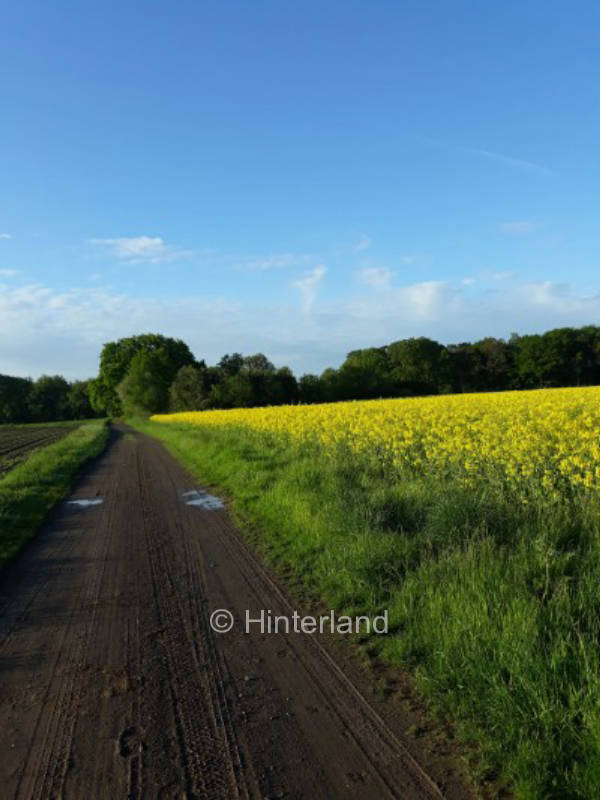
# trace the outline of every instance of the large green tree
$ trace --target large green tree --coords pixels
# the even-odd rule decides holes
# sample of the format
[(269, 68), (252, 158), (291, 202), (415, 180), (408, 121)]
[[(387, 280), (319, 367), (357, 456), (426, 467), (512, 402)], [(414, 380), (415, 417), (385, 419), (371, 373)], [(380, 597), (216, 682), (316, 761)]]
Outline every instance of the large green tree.
[(387, 346), (391, 372), (391, 378), (395, 393), (429, 394), (447, 390), (450, 378), (448, 353), (445, 347), (437, 342), (426, 337), (420, 337), (397, 341)]
[(168, 409), (169, 387), (169, 364), (165, 353), (161, 350), (140, 350), (131, 359), (126, 375), (117, 388), (117, 392), (120, 399), (123, 412), (128, 415), (147, 415), (155, 413), (165, 413)]
[(340, 394), (339, 399), (365, 399), (386, 396), (390, 390), (389, 366), (387, 354), (385, 348), (368, 348), (350, 352), (338, 372), (338, 390)]
[(186, 344), (181, 339), (175, 339), (157, 334), (144, 334), (117, 340), (105, 344), (101, 352), (99, 373), (90, 390), (91, 401), (96, 411), (114, 416), (121, 414), (123, 409), (117, 388), (125, 378), (132, 360), (139, 352), (154, 353), (161, 352), (161, 362), (164, 366), (164, 378), (167, 382), (167, 387), (171, 384), (178, 370), (183, 366), (196, 363), (194, 357)]

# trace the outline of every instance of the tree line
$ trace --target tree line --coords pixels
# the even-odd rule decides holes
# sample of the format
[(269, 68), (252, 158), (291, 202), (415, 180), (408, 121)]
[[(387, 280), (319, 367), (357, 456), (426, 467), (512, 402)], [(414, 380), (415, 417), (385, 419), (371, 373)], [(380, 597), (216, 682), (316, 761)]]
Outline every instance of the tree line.
[(69, 382), (63, 377), (59, 375), (52, 376), (44, 375), (34, 381), (29, 378), (14, 377), (0, 374), (0, 424), (13, 423), (29, 423), (93, 418), (100, 415), (92, 406), (90, 396), (90, 381), (79, 381)]
[(330, 368), (319, 374), (304, 374), (298, 380), (287, 366), (278, 368), (263, 354), (244, 356), (240, 353), (226, 354), (214, 367), (196, 359), (184, 341), (150, 333), (106, 343), (101, 351), (99, 374), (95, 379), (70, 383), (60, 376), (41, 376), (37, 381), (0, 375), (0, 422), (26, 422), (86, 418), (96, 415), (146, 414), (159, 412), (323, 402), (356, 399), (600, 384), (600, 327), (587, 326), (579, 328), (557, 328), (540, 335), (513, 335), (507, 340), (489, 337), (470, 343), (444, 345), (425, 337), (400, 340), (381, 347), (352, 350), (338, 369)]

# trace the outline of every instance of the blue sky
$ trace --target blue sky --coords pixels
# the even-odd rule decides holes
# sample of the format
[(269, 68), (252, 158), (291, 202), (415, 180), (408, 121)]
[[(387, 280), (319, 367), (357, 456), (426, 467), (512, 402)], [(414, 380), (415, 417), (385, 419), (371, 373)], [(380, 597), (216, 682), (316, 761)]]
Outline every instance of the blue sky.
[(598, 247), (600, 104), (600, 5), (595, 2), (307, 2), (76, 2), (2, 3), (0, 54), (2, 121), (0, 128), (0, 372), (36, 376), (45, 371), (81, 378), (95, 374), (102, 342), (148, 330), (184, 338), (197, 356), (213, 364), (225, 351), (261, 352), (301, 373), (339, 364), (348, 350), (421, 334), (446, 342), (600, 322)]

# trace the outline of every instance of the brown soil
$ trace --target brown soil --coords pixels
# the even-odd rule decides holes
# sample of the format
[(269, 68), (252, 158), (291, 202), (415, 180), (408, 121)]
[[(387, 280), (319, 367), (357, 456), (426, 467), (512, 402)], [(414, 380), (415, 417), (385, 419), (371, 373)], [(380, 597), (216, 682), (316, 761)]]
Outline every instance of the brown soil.
[[(117, 429), (106, 452), (81, 479), (70, 499), (103, 498), (102, 504), (83, 508), (64, 503), (40, 533), (2, 574), (0, 582), (0, 753), (1, 797), (47, 798), (386, 798), (470, 797), (448, 753), (405, 734), (415, 730), (415, 714), (371, 691), (360, 666), (342, 649), (319, 635), (245, 633), (243, 623), (246, 608), (255, 618), (262, 609), (290, 617), (291, 601), (235, 530), (226, 511), (207, 511), (184, 505), (181, 494), (198, 486), (157, 441)], [(230, 609), (236, 623), (231, 633), (215, 634), (208, 623), (214, 609)]]
[(26, 427), (4, 425), (0, 426), (0, 474), (7, 472), (30, 455), (33, 450), (47, 446), (62, 438), (74, 430), (77, 424), (58, 426), (36, 426)]

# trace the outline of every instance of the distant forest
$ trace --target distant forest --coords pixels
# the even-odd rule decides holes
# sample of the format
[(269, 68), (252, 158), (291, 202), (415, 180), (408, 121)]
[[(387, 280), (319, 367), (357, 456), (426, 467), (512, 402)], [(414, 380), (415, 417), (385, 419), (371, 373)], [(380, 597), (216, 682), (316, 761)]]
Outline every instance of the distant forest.
[(62, 376), (42, 376), (36, 380), (0, 375), (0, 423), (40, 422), (128, 414), (145, 415), (158, 412), (338, 401), (343, 400), (600, 384), (600, 327), (588, 326), (577, 328), (558, 328), (539, 335), (513, 335), (507, 340), (488, 337), (476, 342), (444, 345), (425, 337), (404, 339), (385, 346), (351, 351), (338, 369), (328, 368), (321, 375), (305, 374), (297, 379), (288, 367), (276, 368), (263, 353), (247, 356), (237, 353), (225, 355), (215, 367), (195, 359), (185, 342), (156, 334), (145, 334), (107, 343), (101, 350), (99, 376), (87, 381), (68, 382)]

